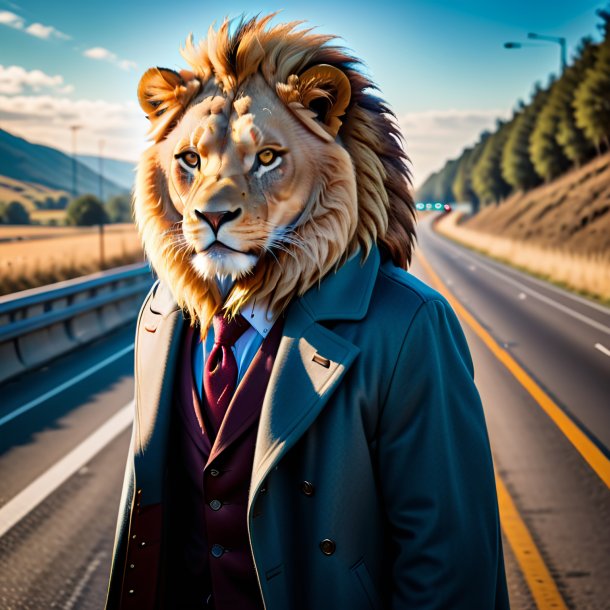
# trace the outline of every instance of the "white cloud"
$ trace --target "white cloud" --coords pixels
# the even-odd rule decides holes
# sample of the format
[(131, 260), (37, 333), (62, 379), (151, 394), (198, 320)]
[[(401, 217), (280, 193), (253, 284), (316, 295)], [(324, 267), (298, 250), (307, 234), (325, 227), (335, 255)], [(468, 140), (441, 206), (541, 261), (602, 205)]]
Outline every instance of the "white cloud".
[(15, 29), (22, 30), (35, 37), (46, 40), (53, 38), (65, 40), (69, 39), (70, 37), (64, 33), (49, 25), (45, 25), (37, 22), (31, 24), (26, 28), (24, 19), (18, 15), (9, 11), (0, 11), (0, 25), (4, 25)]
[(25, 31), (29, 34), (36, 37), (47, 40), (54, 37), (59, 39), (66, 40), (70, 38), (69, 36), (58, 30), (52, 26), (44, 25), (40, 23), (33, 23), (27, 27)]
[(73, 91), (72, 85), (65, 85), (63, 77), (60, 75), (51, 76), (40, 70), (34, 70), (28, 71), (19, 66), (9, 66), (7, 67), (0, 65), (0, 94), (9, 95), (16, 95), (22, 93), (27, 87), (37, 92), (43, 89), (52, 89), (60, 93), (69, 93)]
[(48, 95), (30, 96), (14, 96), (0, 95), (0, 121), (4, 129), (34, 142), (48, 145), (71, 154), (71, 125), (78, 125), (82, 128), (78, 132), (78, 153), (98, 155), (100, 140), (104, 140), (104, 155), (120, 159), (135, 160), (143, 149), (148, 145), (146, 134), (148, 124), (141, 109), (135, 102), (113, 103), (101, 100), (76, 100)]
[(107, 49), (102, 47), (94, 47), (84, 51), (83, 55), (94, 60), (107, 61), (116, 65), (123, 70), (128, 70), (136, 68), (137, 64), (131, 60), (121, 59), (114, 53)]
[(17, 29), (22, 29), (25, 27), (25, 23), (24, 19), (14, 13), (7, 11), (0, 11), (0, 24)]
[(413, 180), (416, 188), (433, 172), (441, 168), (448, 159), (457, 157), (464, 148), (476, 142), (481, 132), (486, 129), (494, 130), (497, 118), (507, 119), (510, 114), (506, 109), (484, 110), (434, 110), (404, 114), (398, 117), (400, 126), (406, 140), (405, 148), (413, 166)]

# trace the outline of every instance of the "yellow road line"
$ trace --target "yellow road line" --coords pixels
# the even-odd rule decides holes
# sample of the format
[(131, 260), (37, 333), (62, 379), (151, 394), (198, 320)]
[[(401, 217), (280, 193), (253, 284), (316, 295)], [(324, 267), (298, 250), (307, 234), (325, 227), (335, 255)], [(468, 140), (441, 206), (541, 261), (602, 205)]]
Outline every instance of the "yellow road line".
[(496, 473), (496, 483), (501, 525), (507, 537), (536, 604), (540, 610), (554, 609), (561, 610), (567, 610), (567, 607), (549, 571), (515, 505), (501, 478)]
[[(501, 477), (496, 472), (495, 477), (501, 526), (507, 538), (526, 581), (538, 610), (567, 610), (567, 607), (526, 525), (522, 519)], [(471, 327), (489, 348), (539, 402), (539, 395), (547, 396), (538, 388), (539, 394), (533, 394), (531, 388), (524, 384), (524, 379), (529, 379), (534, 386), (535, 384), (523, 370), (524, 378), (514, 374), (517, 369), (522, 371), (521, 367), (507, 354), (456, 299), (433, 270), (419, 249), (416, 256), (435, 286), (448, 300), (454, 309)]]
[(418, 249), (417, 256), (422, 265), (436, 287), (447, 299), (458, 314), (472, 329), (498, 359), (513, 375), (529, 393), (577, 450), (603, 482), (610, 488), (610, 461), (600, 450), (545, 392), (505, 349), (500, 346), (493, 338), (459, 302), (446, 287), (425, 258), (422, 252)]

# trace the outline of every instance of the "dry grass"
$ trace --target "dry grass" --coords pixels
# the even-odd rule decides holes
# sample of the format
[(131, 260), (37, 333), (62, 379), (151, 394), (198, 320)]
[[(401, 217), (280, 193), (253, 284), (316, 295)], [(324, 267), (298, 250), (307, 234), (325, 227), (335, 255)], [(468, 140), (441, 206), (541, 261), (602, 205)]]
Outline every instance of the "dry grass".
[(120, 265), (143, 260), (142, 248), (135, 227), (130, 224), (106, 226), (104, 239), (105, 259), (103, 268), (100, 264), (100, 253), (98, 228), (5, 227), (0, 230), (0, 238), (22, 238), (18, 241), (5, 241), (0, 244), (0, 294), (5, 294), (62, 280)]
[(509, 237), (503, 237), (473, 229), (459, 224), (461, 213), (454, 212), (439, 219), (435, 227), (440, 233), (466, 246), (567, 288), (593, 298), (606, 304), (610, 304), (610, 252), (584, 253), (576, 253), (570, 249), (546, 246)]
[(48, 198), (55, 200), (63, 196), (70, 198), (70, 194), (65, 191), (60, 190), (33, 183), (18, 180), (4, 176), (0, 176), (0, 201), (8, 202), (17, 201), (23, 204), (28, 210), (32, 211), (36, 209), (36, 203), (42, 203)]

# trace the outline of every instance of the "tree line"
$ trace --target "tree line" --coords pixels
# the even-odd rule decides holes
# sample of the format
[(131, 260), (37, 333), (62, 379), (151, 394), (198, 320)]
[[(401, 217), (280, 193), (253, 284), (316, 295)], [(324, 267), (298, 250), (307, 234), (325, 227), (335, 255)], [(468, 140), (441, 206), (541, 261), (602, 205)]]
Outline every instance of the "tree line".
[(529, 104), (519, 102), (510, 121), (497, 120), (494, 132), (484, 131), (476, 144), (463, 150), (457, 159), (449, 160), (441, 170), (432, 174), (417, 191), (418, 201), (459, 202), (471, 202), (476, 210), (481, 206), (497, 203), (513, 192), (530, 190), (542, 183), (553, 180), (572, 168), (579, 166), (601, 153), (610, 150), (610, 9), (596, 11), (601, 20), (599, 26), (604, 38), (599, 44), (587, 36), (580, 41), (572, 62), (558, 78), (552, 78), (547, 87), (536, 85)]
[[(75, 226), (90, 226), (102, 224), (132, 222), (131, 195), (117, 195), (112, 197), (105, 203), (93, 194), (86, 194), (75, 198), (67, 203), (64, 224)], [(4, 202), (0, 201), (0, 224), (23, 225), (32, 224), (29, 210), (19, 201)]]

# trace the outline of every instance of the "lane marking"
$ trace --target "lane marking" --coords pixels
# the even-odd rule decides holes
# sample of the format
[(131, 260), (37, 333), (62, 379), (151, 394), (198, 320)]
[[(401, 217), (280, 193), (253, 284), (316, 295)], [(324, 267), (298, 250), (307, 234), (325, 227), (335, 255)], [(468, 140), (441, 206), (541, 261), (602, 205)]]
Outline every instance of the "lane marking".
[[(603, 324), (552, 299), (536, 291), (532, 288), (516, 280), (504, 273), (482, 262), (475, 259), (478, 264), (489, 272), (512, 284), (533, 297), (592, 327), (606, 334), (610, 335), (610, 327)], [(453, 242), (435, 236), (435, 238), (440, 240), (450, 246), (454, 246)], [(610, 316), (610, 311), (603, 309), (601, 306), (595, 308)], [(466, 258), (470, 258), (470, 255), (462, 254)], [(568, 295), (563, 290), (561, 294)]]
[(2, 426), (54, 396), (76, 384), (108, 365), (122, 357), (134, 349), (134, 344), (132, 343), (111, 356), (101, 361), (95, 365), (56, 387), (0, 418), (0, 426)]
[(86, 464), (120, 434), (132, 424), (134, 407), (132, 401), (123, 407), (86, 439), (35, 480), (0, 509), (0, 538), (68, 479)]
[(511, 496), (501, 478), (496, 474), (496, 482), (501, 526), (507, 538), (528, 585), (537, 607), (541, 610), (553, 609), (566, 610), (568, 609), (526, 525), (522, 519)]
[(105, 551), (99, 551), (87, 567), (83, 575), (78, 582), (71, 595), (63, 607), (63, 610), (72, 610), (82, 594), (85, 587), (95, 572), (101, 564), (106, 555)]
[(461, 304), (445, 286), (422, 253), (420, 248), (417, 252), (418, 259), (437, 288), (447, 299), (461, 318), (467, 323), (496, 357), (513, 375), (530, 394), (542, 409), (558, 427), (564, 435), (568, 439), (606, 486), (610, 488), (610, 461), (587, 436), (542, 389), (505, 349), (504, 350), (481, 325)]
[(605, 354), (606, 356), (610, 356), (610, 350), (600, 343), (597, 343), (593, 346), (601, 352)]

